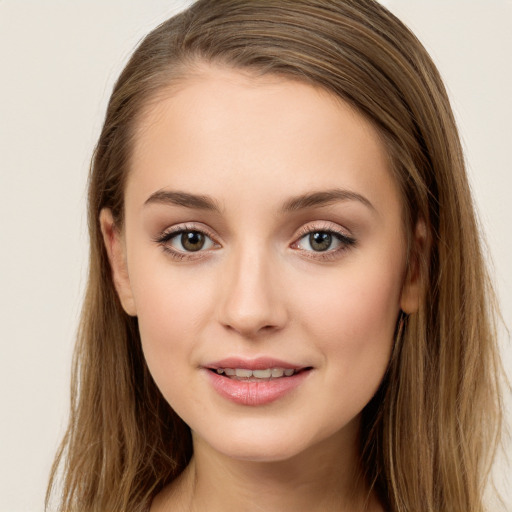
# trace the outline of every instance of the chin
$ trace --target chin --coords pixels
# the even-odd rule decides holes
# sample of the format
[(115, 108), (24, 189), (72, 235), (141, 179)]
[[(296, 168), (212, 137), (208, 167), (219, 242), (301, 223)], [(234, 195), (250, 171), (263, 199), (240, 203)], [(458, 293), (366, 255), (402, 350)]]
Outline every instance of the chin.
[(253, 429), (244, 431), (240, 429), (236, 432), (224, 429), (217, 434), (209, 430), (204, 437), (200, 433), (194, 432), (194, 444), (208, 445), (214, 451), (232, 459), (256, 462), (275, 462), (287, 460), (299, 454), (311, 444), (301, 435), (299, 440), (297, 435), (290, 434), (290, 432), (281, 432), (274, 429), (267, 429), (261, 430)]
[(194, 443), (208, 444), (210, 448), (226, 457), (242, 461), (247, 461), (265, 463), (286, 461), (305, 453), (311, 448), (320, 446), (324, 441), (337, 437), (332, 432), (321, 434), (316, 431), (310, 433), (304, 424), (298, 430), (291, 429), (289, 423), (286, 429), (278, 425), (270, 425), (265, 422), (257, 428), (253, 424), (251, 428), (243, 428), (241, 424), (234, 429), (221, 428), (217, 433), (209, 429), (204, 437), (194, 433)]

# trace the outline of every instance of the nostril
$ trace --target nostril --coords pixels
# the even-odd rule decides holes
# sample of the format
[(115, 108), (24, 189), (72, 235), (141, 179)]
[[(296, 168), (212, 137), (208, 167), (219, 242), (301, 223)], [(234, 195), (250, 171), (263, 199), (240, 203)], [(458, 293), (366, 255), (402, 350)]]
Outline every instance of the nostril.
[(218, 318), (221, 324), (228, 329), (236, 332), (245, 337), (254, 337), (263, 333), (269, 334), (273, 331), (281, 329), (287, 323), (288, 315), (283, 295), (284, 289), (272, 273), (267, 260), (256, 260), (251, 257), (248, 261), (245, 256), (241, 255), (233, 261), (235, 268), (232, 275), (227, 272), (217, 306)]
[(233, 321), (224, 323), (225, 328), (248, 338), (252, 338), (257, 337), (263, 334), (269, 334), (280, 329), (279, 325), (266, 324), (262, 325), (263, 322), (261, 322), (256, 319), (240, 319), (236, 320), (232, 319)]

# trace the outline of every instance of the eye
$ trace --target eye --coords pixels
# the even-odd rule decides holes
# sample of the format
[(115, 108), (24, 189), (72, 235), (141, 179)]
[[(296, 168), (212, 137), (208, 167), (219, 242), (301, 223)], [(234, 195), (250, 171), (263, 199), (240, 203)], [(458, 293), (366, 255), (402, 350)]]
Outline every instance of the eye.
[(316, 251), (317, 252), (323, 252), (328, 250), (337, 248), (336, 244), (340, 245), (340, 242), (332, 233), (324, 231), (315, 231), (317, 232), (312, 232), (302, 238), (301, 240), (303, 244), (303, 249)]
[(177, 228), (163, 233), (154, 240), (165, 249), (164, 250), (179, 259), (190, 256), (194, 253), (200, 253), (218, 247), (217, 243), (213, 241), (209, 235), (199, 229)]
[(312, 256), (317, 252), (317, 257), (332, 257), (356, 244), (355, 239), (337, 230), (331, 228), (327, 229), (321, 229), (309, 227), (305, 227), (301, 231), (296, 242), (292, 244), (292, 248), (304, 251)]
[(182, 231), (181, 233), (177, 233), (169, 239), (168, 243), (176, 249), (185, 252), (194, 252), (209, 248), (213, 245), (213, 241), (205, 234), (199, 231)]

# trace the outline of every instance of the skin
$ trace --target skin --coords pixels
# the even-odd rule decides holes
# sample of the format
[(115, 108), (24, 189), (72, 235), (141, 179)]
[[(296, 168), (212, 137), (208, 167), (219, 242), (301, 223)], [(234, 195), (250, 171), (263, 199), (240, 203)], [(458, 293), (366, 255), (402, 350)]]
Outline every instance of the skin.
[[(399, 190), (390, 172), (387, 154), (374, 127), (345, 103), (321, 89), (295, 81), (271, 76), (257, 77), (246, 72), (205, 65), (200, 71), (166, 93), (142, 115), (126, 188), (124, 227), (117, 231), (108, 210), (101, 211), (101, 225), (112, 265), (115, 284), (125, 311), (138, 317), (143, 350), (150, 370), (165, 398), (192, 429), (195, 455), (185, 473), (153, 500), (152, 512), (169, 510), (248, 511), (383, 510), (361, 477), (357, 448), (361, 411), (375, 393), (385, 373), (393, 343), (393, 335), (400, 310), (410, 313), (417, 309), (419, 288), (413, 272), (406, 268), (406, 246)], [(235, 356), (251, 359), (264, 355), (313, 368), (296, 389), (270, 404), (252, 407), (235, 403), (219, 395), (210, 384), (203, 366), (212, 361)], [(174, 228), (203, 231), (209, 237), (202, 250), (186, 253), (178, 235), (163, 242), (157, 240)], [(209, 196), (217, 210), (178, 205), (162, 200), (162, 190)], [(342, 190), (344, 197), (283, 212), (293, 199), (312, 192)], [(355, 241), (335, 238), (326, 251), (314, 250), (307, 231), (338, 233)]]

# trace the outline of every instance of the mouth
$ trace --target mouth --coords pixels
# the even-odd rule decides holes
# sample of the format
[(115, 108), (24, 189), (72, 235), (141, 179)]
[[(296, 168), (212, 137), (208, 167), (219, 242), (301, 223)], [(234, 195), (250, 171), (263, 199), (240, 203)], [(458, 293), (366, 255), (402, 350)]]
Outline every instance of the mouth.
[(263, 357), (256, 359), (242, 359), (237, 357), (224, 359), (215, 363), (211, 363), (203, 367), (209, 377), (208, 380), (213, 388), (221, 397), (239, 405), (248, 406), (259, 406), (268, 404), (282, 399), (286, 396), (291, 395), (306, 382), (315, 369), (311, 366), (303, 366), (271, 358)]
[(311, 367), (299, 368), (288, 368), (276, 367), (260, 369), (236, 368), (207, 368), (212, 372), (230, 379), (234, 380), (252, 382), (265, 382), (283, 378), (288, 378), (305, 371), (311, 370)]

